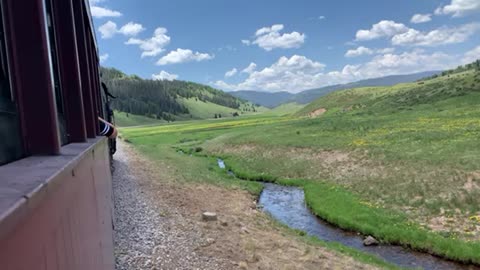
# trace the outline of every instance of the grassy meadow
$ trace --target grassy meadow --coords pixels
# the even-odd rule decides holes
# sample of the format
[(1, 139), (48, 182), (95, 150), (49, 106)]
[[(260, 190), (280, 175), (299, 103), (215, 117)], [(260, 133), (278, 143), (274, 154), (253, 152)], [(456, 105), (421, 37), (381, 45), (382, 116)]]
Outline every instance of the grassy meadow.
[(176, 117), (179, 121), (183, 118), (188, 120), (188, 117), (192, 117), (194, 119), (211, 119), (215, 118), (215, 115), (219, 115), (223, 118), (232, 118), (234, 113), (238, 113), (240, 115), (254, 114), (264, 112), (269, 110), (263, 107), (255, 107), (254, 111), (251, 103), (245, 103), (241, 104), (239, 109), (235, 109), (219, 105), (206, 101), (201, 101), (197, 99), (193, 98), (188, 99), (182, 98), (178, 101), (189, 110), (189, 115)]
[(115, 111), (115, 124), (120, 127), (129, 127), (133, 126), (150, 125), (156, 125), (164, 123), (167, 121), (163, 120), (155, 119), (143, 116), (124, 113), (126, 112)]
[[(374, 236), (384, 242), (400, 244), (456, 260), (480, 264), (480, 139), (480, 72), (472, 70), (422, 81), (388, 87), (366, 87), (335, 92), (310, 104), (293, 114), (294, 109), (247, 116), (236, 119), (222, 119), (186, 122), (121, 129), (122, 136), (152, 158), (166, 160), (178, 168), (179, 173), (194, 181), (206, 181), (232, 188), (244, 188), (258, 195), (262, 188), (258, 183), (242, 181), (230, 178), (215, 166), (216, 157), (221, 157), (235, 174), (245, 179), (269, 181), (303, 187), (309, 207), (320, 217), (343, 228)], [(327, 112), (318, 118), (309, 118), (308, 113), (324, 108)]]

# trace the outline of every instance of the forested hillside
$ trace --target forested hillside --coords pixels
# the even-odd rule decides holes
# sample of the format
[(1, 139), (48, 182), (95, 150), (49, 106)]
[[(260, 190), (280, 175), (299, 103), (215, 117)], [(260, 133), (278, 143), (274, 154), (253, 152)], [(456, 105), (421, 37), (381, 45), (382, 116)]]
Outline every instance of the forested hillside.
[[(221, 114), (227, 112), (233, 114), (236, 110), (238, 113), (255, 112), (258, 108), (246, 101), (242, 100), (224, 92), (205, 85), (190, 82), (174, 80), (175, 81), (166, 81), (146, 80), (134, 75), (129, 76), (118, 70), (113, 68), (101, 68), (102, 80), (108, 86), (109, 90), (116, 98), (112, 102), (113, 109), (123, 112), (171, 121), (180, 118), (213, 118), (217, 114)], [(197, 105), (203, 107), (213, 106), (211, 115), (195, 115)]]

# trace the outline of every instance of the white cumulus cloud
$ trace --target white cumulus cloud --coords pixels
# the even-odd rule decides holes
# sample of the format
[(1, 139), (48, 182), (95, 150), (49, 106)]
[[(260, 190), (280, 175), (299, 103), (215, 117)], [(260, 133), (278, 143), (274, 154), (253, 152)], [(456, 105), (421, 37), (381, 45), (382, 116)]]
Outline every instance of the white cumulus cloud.
[(122, 26), (118, 32), (126, 36), (135, 36), (139, 34), (141, 32), (145, 30), (145, 28), (140, 24), (132, 22), (130, 22), (123, 26)]
[(375, 56), (373, 59), (366, 63), (354, 66), (350, 65), (345, 66), (341, 73), (347, 80), (356, 80), (379, 77), (397, 74), (405, 74), (433, 70), (443, 70), (454, 66), (455, 61), (455, 57), (453, 57), (441, 52), (427, 53), (423, 50), (417, 49), (412, 51), (399, 54), (393, 54), (393, 53)]
[(108, 21), (108, 22), (100, 26), (99, 29), (98, 29), (101, 34), (101, 37), (104, 39), (112, 38), (117, 32), (117, 27), (116, 23), (112, 22), (113, 21)]
[(92, 16), (96, 18), (113, 17), (118, 17), (122, 16), (122, 13), (118, 11), (112, 10), (107, 8), (96, 6), (91, 6), (90, 8)]
[(371, 40), (380, 38), (385, 37), (389, 37), (406, 32), (410, 29), (403, 24), (394, 22), (390, 20), (383, 20), (375, 24), (374, 24), (370, 30), (361, 30), (357, 31), (356, 36), (356, 40), (359, 41)]
[(153, 35), (151, 38), (145, 39), (130, 38), (126, 43), (128, 45), (138, 45), (142, 53), (141, 57), (153, 57), (158, 55), (163, 52), (165, 47), (170, 43), (171, 38), (167, 34), (167, 29), (160, 27), (155, 30)]
[(421, 32), (417, 30), (413, 29), (409, 29), (407, 32), (396, 35), (392, 38), (392, 44), (395, 45), (426, 46), (435, 46), (449, 44), (460, 43), (466, 41), (471, 36), (480, 30), (480, 23), (472, 23), (454, 27), (442, 27), (438, 29), (433, 30), (429, 32)]
[(381, 54), (393, 53), (396, 50), (393, 48), (373, 49), (368, 48), (363, 46), (357, 47), (359, 48), (349, 50), (345, 53), (345, 57), (356, 57), (364, 55)]
[(414, 15), (413, 15), (410, 21), (413, 23), (417, 24), (422, 23), (428, 22), (432, 20), (431, 16), (433, 15), (431, 14), (416, 14)]
[(178, 48), (177, 50), (169, 52), (169, 53), (158, 60), (157, 65), (161, 65), (176, 64), (190, 62), (194, 61), (198, 62), (212, 59), (215, 57), (214, 56), (207, 53), (194, 52), (191, 50)]
[(102, 39), (108, 39), (113, 37), (117, 34), (122, 34), (125, 36), (130, 36), (130, 37), (138, 35), (141, 32), (145, 30), (141, 24), (130, 22), (123, 26), (119, 29), (118, 28), (117, 24), (111, 21), (108, 21), (108, 22), (100, 26), (98, 30), (101, 34)]
[(480, 46), (477, 46), (477, 47), (471, 50), (466, 52), (462, 60), (462, 64), (466, 64), (471, 63), (475, 61), (480, 59)]
[(381, 49), (377, 49), (375, 52), (379, 54), (384, 54), (391, 53), (395, 52), (395, 48), (385, 48)]
[(304, 56), (281, 57), (277, 62), (261, 70), (251, 73), (246, 80), (238, 84), (230, 84), (223, 81), (211, 82), (217, 87), (227, 90), (260, 90), (272, 92), (281, 91), (286, 91), (294, 93), (307, 89), (317, 88), (335, 84), (347, 83), (364, 79), (400, 74), (407, 74), (425, 71), (436, 70), (442, 70), (454, 67), (459, 64), (458, 57), (454, 57), (441, 52), (428, 53), (423, 50), (417, 49), (412, 51), (397, 54), (391, 53), (387, 53), (375, 56), (369, 61), (362, 64), (354, 65), (346, 65), (341, 69), (328, 72), (324, 71), (325, 65), (319, 62), (309, 59)]
[(297, 88), (301, 86), (303, 90), (314, 85), (315, 82), (310, 79), (324, 69), (325, 65), (319, 62), (309, 59), (304, 56), (294, 55), (289, 58), (284, 56), (279, 58), (274, 64), (261, 70), (251, 72), (246, 80), (239, 84), (229, 84), (223, 81), (218, 81), (214, 83), (215, 86), (229, 90), (262, 90), (274, 92), (274, 91), (285, 90), (294, 92), (302, 89)]
[(261, 28), (256, 31), (254, 40), (242, 40), (242, 43), (246, 45), (257, 45), (267, 51), (279, 48), (285, 49), (290, 48), (298, 48), (304, 44), (306, 38), (305, 34), (301, 33), (295, 31), (290, 33), (280, 33), (284, 28), (284, 24), (276, 24), (269, 27), (265, 27)]
[(109, 54), (102, 54), (104, 55), (100, 55), (100, 63), (103, 63), (108, 60), (109, 56)]
[(440, 7), (435, 10), (435, 14), (438, 15), (450, 15), (450, 14), (454, 17), (461, 17), (465, 16), (469, 14), (476, 13), (480, 12), (480, 1), (478, 0), (451, 0), (451, 3), (442, 7)]
[(157, 74), (153, 74), (152, 77), (153, 80), (163, 80), (172, 81), (178, 79), (179, 76), (175, 74), (171, 74), (167, 72), (162, 70), (163, 71), (159, 71), (161, 72)]
[(253, 62), (252, 61), (249, 65), (249, 66), (242, 70), (242, 73), (245, 73), (250, 74), (254, 72), (256, 70), (257, 64)]
[(346, 57), (355, 57), (363, 55), (370, 55), (374, 53), (375, 52), (371, 49), (361, 46), (355, 49), (348, 50), (345, 54)]
[(234, 69), (228, 71), (225, 73), (225, 77), (231, 77), (235, 75), (236, 73), (237, 75), (238, 70), (236, 68), (232, 68)]

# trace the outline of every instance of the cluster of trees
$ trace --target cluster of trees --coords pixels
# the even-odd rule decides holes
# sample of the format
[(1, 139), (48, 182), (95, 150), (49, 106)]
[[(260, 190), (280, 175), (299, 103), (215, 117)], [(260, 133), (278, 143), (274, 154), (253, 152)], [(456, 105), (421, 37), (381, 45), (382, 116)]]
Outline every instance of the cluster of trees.
[(177, 100), (180, 97), (189, 99), (194, 98), (198, 101), (209, 102), (235, 109), (239, 109), (242, 101), (228, 94), (205, 85), (182, 81), (165, 81), (145, 80), (135, 75), (129, 76), (120, 71), (113, 68), (101, 68), (102, 80), (107, 86), (112, 94), (117, 97), (111, 104), (113, 109), (129, 113), (167, 120), (174, 120), (174, 115), (189, 114), (189, 110)]
[[(237, 112), (234, 112), (230, 114), (234, 117), (238, 117), (241, 115)], [(222, 118), (222, 115), (220, 114), (214, 114), (214, 118), (217, 119)]]
[(194, 98), (201, 101), (205, 102), (209, 102), (223, 106), (231, 108), (236, 109), (240, 108), (241, 104), (238, 98), (236, 98), (231, 95), (224, 92), (205, 85), (203, 85), (191, 82), (179, 81), (160, 81), (159, 83), (163, 84), (173, 93), (181, 97), (188, 98)]
[(135, 76), (127, 76), (119, 71), (114, 69), (102, 69), (102, 81), (105, 82), (110, 92), (117, 98), (112, 100), (111, 104), (112, 108), (123, 112), (146, 116), (159, 119), (172, 120), (172, 115), (185, 114), (189, 113), (188, 109), (176, 101), (176, 97), (170, 93), (167, 89), (156, 81), (148, 80), (143, 80)]
[(480, 60), (478, 60), (472, 63), (462, 66), (460, 66), (454, 69), (442, 72), (441, 75), (444, 76), (459, 73), (469, 70), (475, 70), (480, 71)]
[(436, 75), (434, 75), (431, 77), (423, 79), (424, 80), (434, 78), (436, 78), (440, 76), (446, 76), (454, 74), (459, 73), (470, 70), (473, 70), (480, 71), (480, 59), (474, 62), (461, 66), (463, 65), (461, 65), (454, 69), (444, 71), (440, 74)]
[(251, 106), (246, 106), (240, 110), (244, 111), (242, 112), (257, 112), (256, 107), (256, 106), (258, 107), (261, 105), (255, 104), (251, 104)]

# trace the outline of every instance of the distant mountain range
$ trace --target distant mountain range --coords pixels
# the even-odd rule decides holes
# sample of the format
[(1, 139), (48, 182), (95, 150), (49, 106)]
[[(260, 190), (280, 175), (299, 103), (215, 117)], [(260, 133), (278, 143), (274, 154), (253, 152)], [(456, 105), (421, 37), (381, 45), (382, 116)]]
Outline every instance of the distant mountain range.
[(273, 93), (269, 92), (257, 91), (241, 90), (243, 91), (228, 92), (232, 95), (238, 98), (240, 98), (265, 107), (272, 108), (276, 107), (280, 105), (288, 102), (296, 96), (292, 93), (281, 91), (283, 92), (275, 92)]
[(252, 91), (246, 90), (230, 92), (231, 95), (238, 97), (266, 107), (273, 108), (286, 103), (295, 102), (301, 104), (307, 104), (323, 96), (335, 91), (358, 87), (379, 86), (391, 86), (396, 84), (416, 81), (423, 78), (432, 76), (441, 73), (441, 71), (429, 71), (405, 75), (395, 75), (363, 80), (346, 84), (333, 85), (315, 89), (307, 90), (294, 94), (285, 91), (272, 93), (263, 91)]

